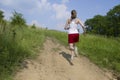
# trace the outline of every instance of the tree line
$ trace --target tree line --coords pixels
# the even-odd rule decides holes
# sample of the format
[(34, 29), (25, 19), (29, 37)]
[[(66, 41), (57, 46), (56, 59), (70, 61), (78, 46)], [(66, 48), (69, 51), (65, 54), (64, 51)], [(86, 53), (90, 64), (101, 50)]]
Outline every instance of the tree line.
[(11, 77), (12, 73), (14, 73), (15, 72), (17, 67), (20, 66), (21, 68), (23, 60), (29, 57), (33, 57), (31, 56), (34, 55), (34, 51), (35, 49), (33, 48), (36, 48), (37, 44), (42, 44), (44, 40), (42, 39), (45, 39), (41, 36), (43, 36), (43, 32), (38, 29), (39, 30), (32, 29), (35, 28), (35, 24), (32, 26), (27, 25), (26, 22), (26, 21), (22, 14), (15, 11), (12, 14), (12, 15), (9, 20), (6, 20), (4, 14), (4, 13), (1, 9), (0, 11), (0, 62), (1, 60), (0, 65), (0, 80), (12, 80)]
[[(91, 19), (87, 19), (85, 22), (85, 25), (88, 27), (86, 28), (88, 33), (98, 34), (103, 35), (109, 36), (120, 37), (120, 5), (116, 5), (118, 6), (113, 7), (113, 9), (110, 9), (105, 16), (101, 15), (96, 15), (92, 18)], [(0, 11), (0, 33), (5, 31), (6, 27), (4, 26), (8, 23), (10, 23), (12, 25), (17, 25), (17, 26), (11, 27), (11, 29), (13, 32), (14, 35), (15, 33), (15, 31), (16, 27), (22, 28), (24, 26), (22, 25), (27, 26), (26, 24), (26, 20), (24, 18), (22, 14), (15, 11), (13, 12), (13, 16), (11, 17), (9, 22), (4, 19), (4, 13), (1, 9)], [(34, 24), (30, 27), (35, 28), (36, 28), (35, 24)]]
[[(10, 22), (9, 20), (10, 24), (15, 25), (26, 25), (26, 21), (21, 13), (19, 13), (15, 11), (12, 13), (14, 15), (10, 17)], [(4, 23), (7, 22), (4, 18), (5, 16), (4, 17), (4, 13), (1, 9), (0, 12), (0, 23), (1, 25), (4, 21)]]
[(116, 5), (118, 6), (113, 7), (113, 9), (110, 9), (105, 16), (100, 15), (96, 15), (92, 18), (91, 19), (87, 19), (85, 22), (85, 25), (88, 27), (86, 28), (88, 33), (98, 34), (108, 36), (120, 37), (120, 5)]
[[(17, 29), (21, 30), (24, 28), (22, 27), (27, 27), (28, 25), (27, 26), (26, 21), (24, 17), (22, 16), (24, 15), (15, 11), (11, 14), (13, 15), (11, 16), (9, 21), (5, 20), (4, 17), (5, 19), (4, 13), (1, 9), (0, 11), (0, 34), (2, 34), (9, 30), (9, 31), (13, 33), (13, 38), (15, 38)], [(36, 28), (36, 25), (34, 24), (30, 27), (32, 28)]]

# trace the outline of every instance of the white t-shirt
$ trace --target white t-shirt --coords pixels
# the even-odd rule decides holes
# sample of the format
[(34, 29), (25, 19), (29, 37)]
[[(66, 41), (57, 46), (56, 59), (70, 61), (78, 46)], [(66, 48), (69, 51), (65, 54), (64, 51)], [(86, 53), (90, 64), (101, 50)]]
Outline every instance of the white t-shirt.
[(74, 19), (70, 22), (69, 27), (68, 34), (74, 34), (79, 33), (78, 30), (78, 25), (75, 21), (77, 20), (75, 19)]

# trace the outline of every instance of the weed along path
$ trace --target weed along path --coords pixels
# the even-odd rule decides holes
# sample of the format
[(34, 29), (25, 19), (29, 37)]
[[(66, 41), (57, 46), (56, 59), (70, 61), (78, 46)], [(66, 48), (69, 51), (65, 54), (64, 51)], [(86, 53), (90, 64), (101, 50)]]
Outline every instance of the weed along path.
[(17, 72), (17, 73), (14, 78), (14, 80), (111, 80), (111, 75), (108, 74), (110, 73), (106, 73), (104, 72), (95, 65), (92, 63), (86, 58), (82, 56), (76, 57), (74, 59), (71, 63), (69, 59), (70, 57), (70, 51), (66, 48), (55, 41), (49, 38), (47, 38), (45, 44), (44, 42), (44, 47), (37, 58), (38, 59), (25, 61), (27, 62), (27, 67)]

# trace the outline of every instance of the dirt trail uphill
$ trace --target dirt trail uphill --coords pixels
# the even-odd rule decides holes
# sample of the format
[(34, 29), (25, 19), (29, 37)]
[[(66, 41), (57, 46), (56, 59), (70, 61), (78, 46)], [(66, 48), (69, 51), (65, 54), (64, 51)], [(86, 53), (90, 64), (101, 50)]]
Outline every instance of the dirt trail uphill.
[(74, 59), (71, 63), (70, 58), (70, 52), (67, 48), (60, 44), (50, 38), (47, 38), (44, 44), (43, 49), (40, 53), (36, 60), (27, 60), (27, 68), (25, 68), (17, 72), (17, 74), (15, 76), (14, 80), (110, 80), (111, 76), (107, 73), (104, 72), (95, 65), (92, 63), (86, 58), (82, 56), (76, 57)]

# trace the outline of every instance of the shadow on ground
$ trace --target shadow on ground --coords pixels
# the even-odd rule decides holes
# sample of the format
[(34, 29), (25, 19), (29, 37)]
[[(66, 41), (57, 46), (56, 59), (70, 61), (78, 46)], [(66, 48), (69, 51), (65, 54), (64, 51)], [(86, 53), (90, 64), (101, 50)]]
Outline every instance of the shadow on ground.
[(68, 61), (70, 65), (74, 65), (73, 64), (71, 61), (71, 55), (63, 51), (59, 53), (61, 55)]

